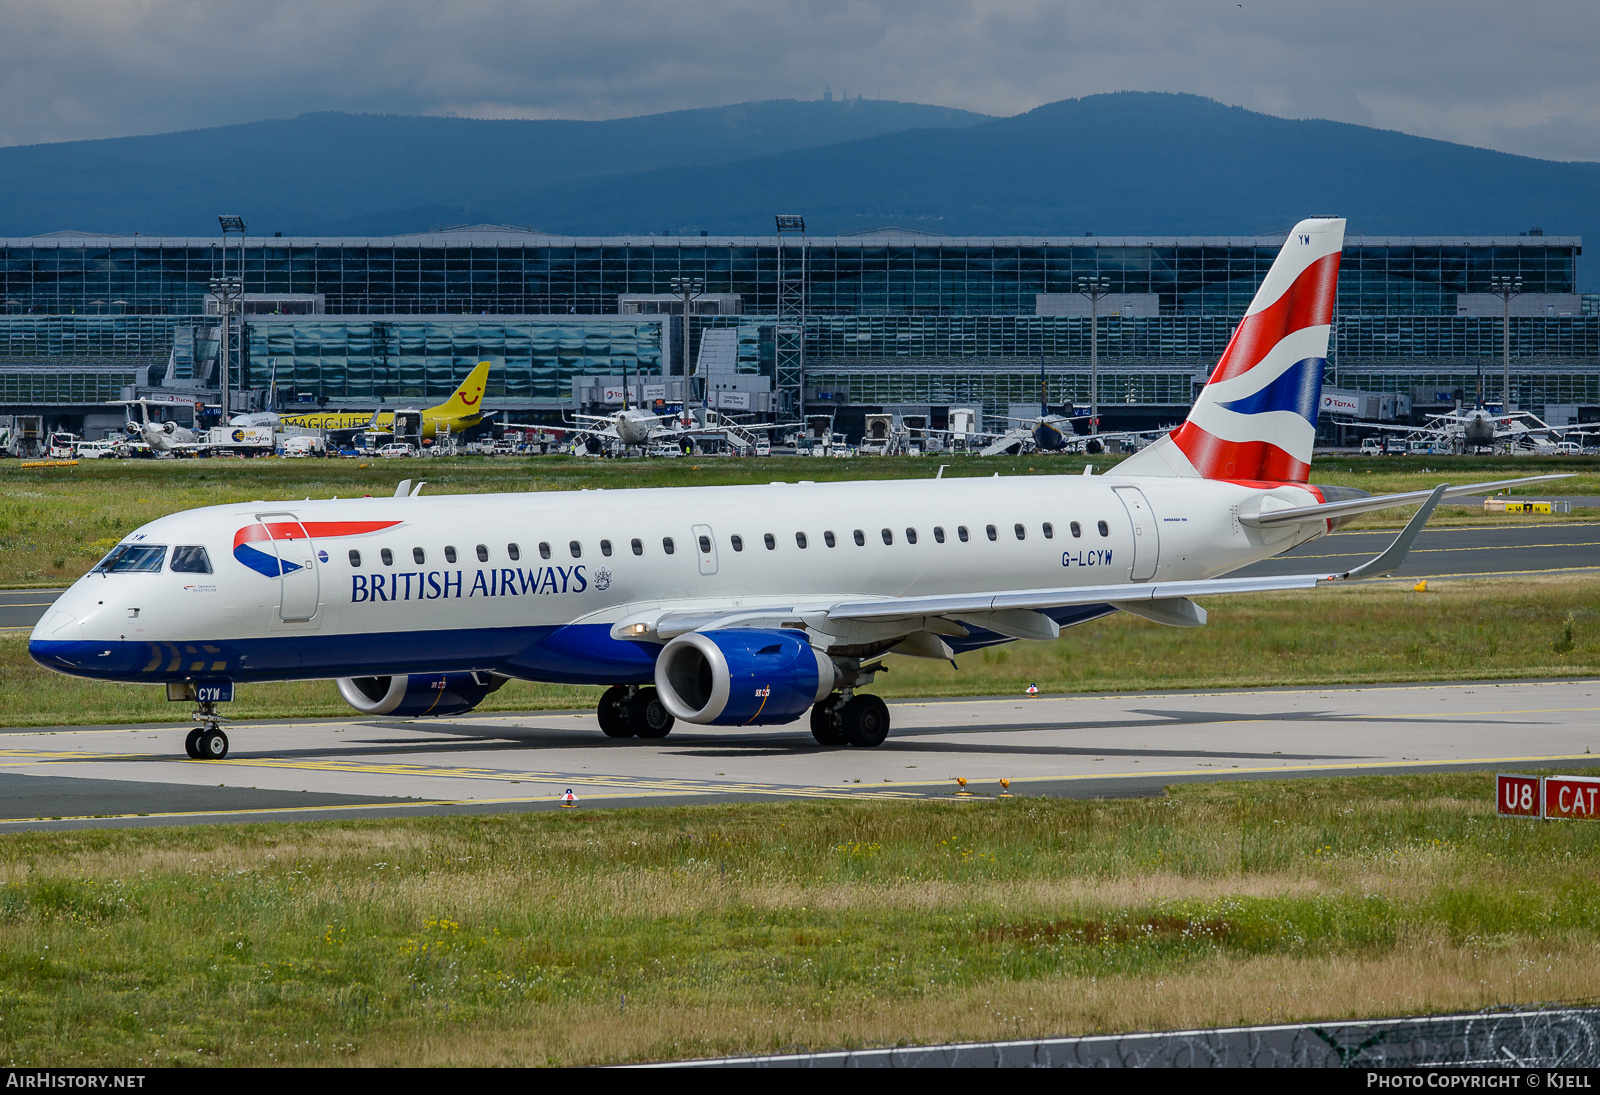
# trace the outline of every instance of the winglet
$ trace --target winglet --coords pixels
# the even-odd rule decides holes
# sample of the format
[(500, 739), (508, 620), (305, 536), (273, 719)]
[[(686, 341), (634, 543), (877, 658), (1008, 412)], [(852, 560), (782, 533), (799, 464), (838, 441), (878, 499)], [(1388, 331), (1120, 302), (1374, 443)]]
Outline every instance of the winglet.
[(412, 484), (412, 480), (408, 478), (400, 481), (393, 496), (395, 498), (404, 498), (409, 496)]
[(1339, 576), (1342, 580), (1350, 580), (1391, 575), (1402, 565), (1416, 538), (1429, 519), (1448, 488), (1448, 484), (1440, 484), (1433, 490), (1398, 536), (1382, 553), (1365, 563)]

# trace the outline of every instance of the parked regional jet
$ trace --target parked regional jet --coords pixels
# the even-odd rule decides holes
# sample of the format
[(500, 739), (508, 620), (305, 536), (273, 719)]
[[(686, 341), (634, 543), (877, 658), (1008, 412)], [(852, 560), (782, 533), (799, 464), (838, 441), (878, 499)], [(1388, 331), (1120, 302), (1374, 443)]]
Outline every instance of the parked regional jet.
[[(450, 397), (441, 404), (421, 411), (421, 437), (431, 440), (441, 428), (448, 427), (450, 435), (458, 435), (483, 421), (482, 400), (491, 363), (484, 361), (475, 366)], [(270, 424), (279, 429), (285, 426), (326, 430), (332, 433), (349, 432), (393, 433), (396, 412), (380, 410), (370, 413), (363, 411), (311, 411), (276, 415), (274, 422), (250, 421), (253, 425)], [(257, 414), (253, 419), (265, 418), (265, 414)]]
[[(886, 705), (865, 691), (887, 652), (943, 659), (1011, 639), (1056, 639), (1064, 628), (1123, 611), (1167, 625), (1198, 626), (1207, 616), (1190, 597), (1298, 588), (1392, 573), (1441, 498), (1496, 489), (1495, 483), (1380, 496), (1307, 482), (1345, 221), (1303, 220), (1290, 235), (1185, 424), (1102, 476), (938, 479), (422, 497), (403, 488), (391, 499), (234, 503), (170, 515), (138, 528), (62, 596), (32, 632), (28, 650), (38, 663), (64, 673), (105, 680), (167, 684), (169, 697), (199, 702), (189, 754), (218, 759), (229, 751), (215, 708), (241, 682), (334, 677), (343, 696), (361, 714), (399, 718), (466, 713), (509, 678), (609, 685), (598, 707), (600, 729), (614, 737), (662, 738), (677, 721), (728, 726), (787, 724), (806, 717), (819, 743), (875, 747), (890, 730)], [(1323, 535), (1360, 512), (1421, 502), (1420, 510), (1385, 553), (1345, 573), (1233, 578), (1224, 575)]]

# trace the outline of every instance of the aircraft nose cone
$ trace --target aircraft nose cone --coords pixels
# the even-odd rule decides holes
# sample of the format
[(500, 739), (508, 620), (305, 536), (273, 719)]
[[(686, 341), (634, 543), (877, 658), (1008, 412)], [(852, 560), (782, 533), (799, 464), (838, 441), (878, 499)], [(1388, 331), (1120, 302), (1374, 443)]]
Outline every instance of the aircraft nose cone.
[(62, 641), (81, 639), (82, 625), (76, 616), (61, 607), (52, 607), (38, 622), (30, 635), (30, 644), (41, 640)]

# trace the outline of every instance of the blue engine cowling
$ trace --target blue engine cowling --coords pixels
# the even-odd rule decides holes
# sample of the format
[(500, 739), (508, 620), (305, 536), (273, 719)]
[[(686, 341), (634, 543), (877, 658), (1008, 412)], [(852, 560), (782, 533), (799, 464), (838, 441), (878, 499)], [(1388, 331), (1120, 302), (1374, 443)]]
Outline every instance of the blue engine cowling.
[(337, 681), (340, 694), (349, 705), (365, 715), (392, 715), (404, 718), (463, 714), (473, 709), (490, 693), (502, 686), (508, 678), (487, 672), (458, 672), (370, 677), (342, 678)]
[(792, 722), (832, 691), (836, 682), (835, 668), (826, 654), (812, 647), (803, 633), (788, 630), (728, 629), (684, 634), (668, 642), (656, 660), (655, 681), (660, 700), (674, 717), (691, 723), (715, 725), (756, 725)]

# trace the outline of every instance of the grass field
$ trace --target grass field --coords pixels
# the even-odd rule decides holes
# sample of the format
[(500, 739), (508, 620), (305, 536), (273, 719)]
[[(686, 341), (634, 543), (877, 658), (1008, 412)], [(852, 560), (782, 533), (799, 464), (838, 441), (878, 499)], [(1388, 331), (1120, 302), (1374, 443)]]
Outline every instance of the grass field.
[(0, 1054), (9, 1065), (271, 1064), (434, 1065), (580, 1064), (750, 1052), (1397, 1015), (1592, 998), (1600, 981), (1600, 825), (1496, 819), (1489, 774), (1450, 774), (1180, 786), (1159, 800), (971, 800), (928, 803), (821, 802), (327, 823), (0, 835)]
[[(56, 586), (77, 578), (125, 534), (150, 520), (187, 508), (238, 501), (390, 495), (401, 478), (427, 479), (429, 494), (768, 482), (775, 477), (818, 480), (930, 477), (937, 472), (940, 457), (917, 458), (805, 459), (597, 460), (566, 457), (425, 459), (369, 462), (313, 460), (86, 461), (74, 467), (23, 469), (17, 461), (0, 461), (0, 588)], [(1463, 483), (1564, 471), (1578, 474), (1536, 494), (1600, 495), (1600, 458), (1441, 458), (1395, 459), (1349, 458), (1319, 459), (1313, 472), (1316, 482), (1356, 486), (1374, 493), (1429, 487), (1440, 481)], [(1078, 474), (1087, 462), (1104, 471), (1116, 457), (1035, 456), (1012, 459), (944, 458), (950, 476)], [(1524, 523), (1600, 516), (1579, 511), (1562, 517), (1487, 516), (1461, 507), (1443, 507), (1433, 523)], [(1398, 527), (1407, 511), (1369, 516), (1355, 527)]]
[[(872, 690), (888, 697), (1019, 693), (1033, 682), (1046, 692), (1316, 684), (1355, 682), (1600, 675), (1600, 599), (1594, 579), (1550, 576), (1437, 583), (1418, 594), (1407, 584), (1379, 584), (1205, 599), (1211, 622), (1201, 629), (1170, 629), (1124, 614), (1071, 629), (1054, 643), (1021, 642), (961, 656), (959, 671), (942, 662), (893, 656)], [(0, 726), (91, 724), (188, 719), (188, 706), (166, 703), (159, 687), (85, 681), (46, 671), (27, 658), (25, 634), (0, 635)], [(230, 718), (353, 716), (330, 682), (240, 685)], [(601, 690), (513, 681), (489, 698), (479, 711), (590, 707)]]

